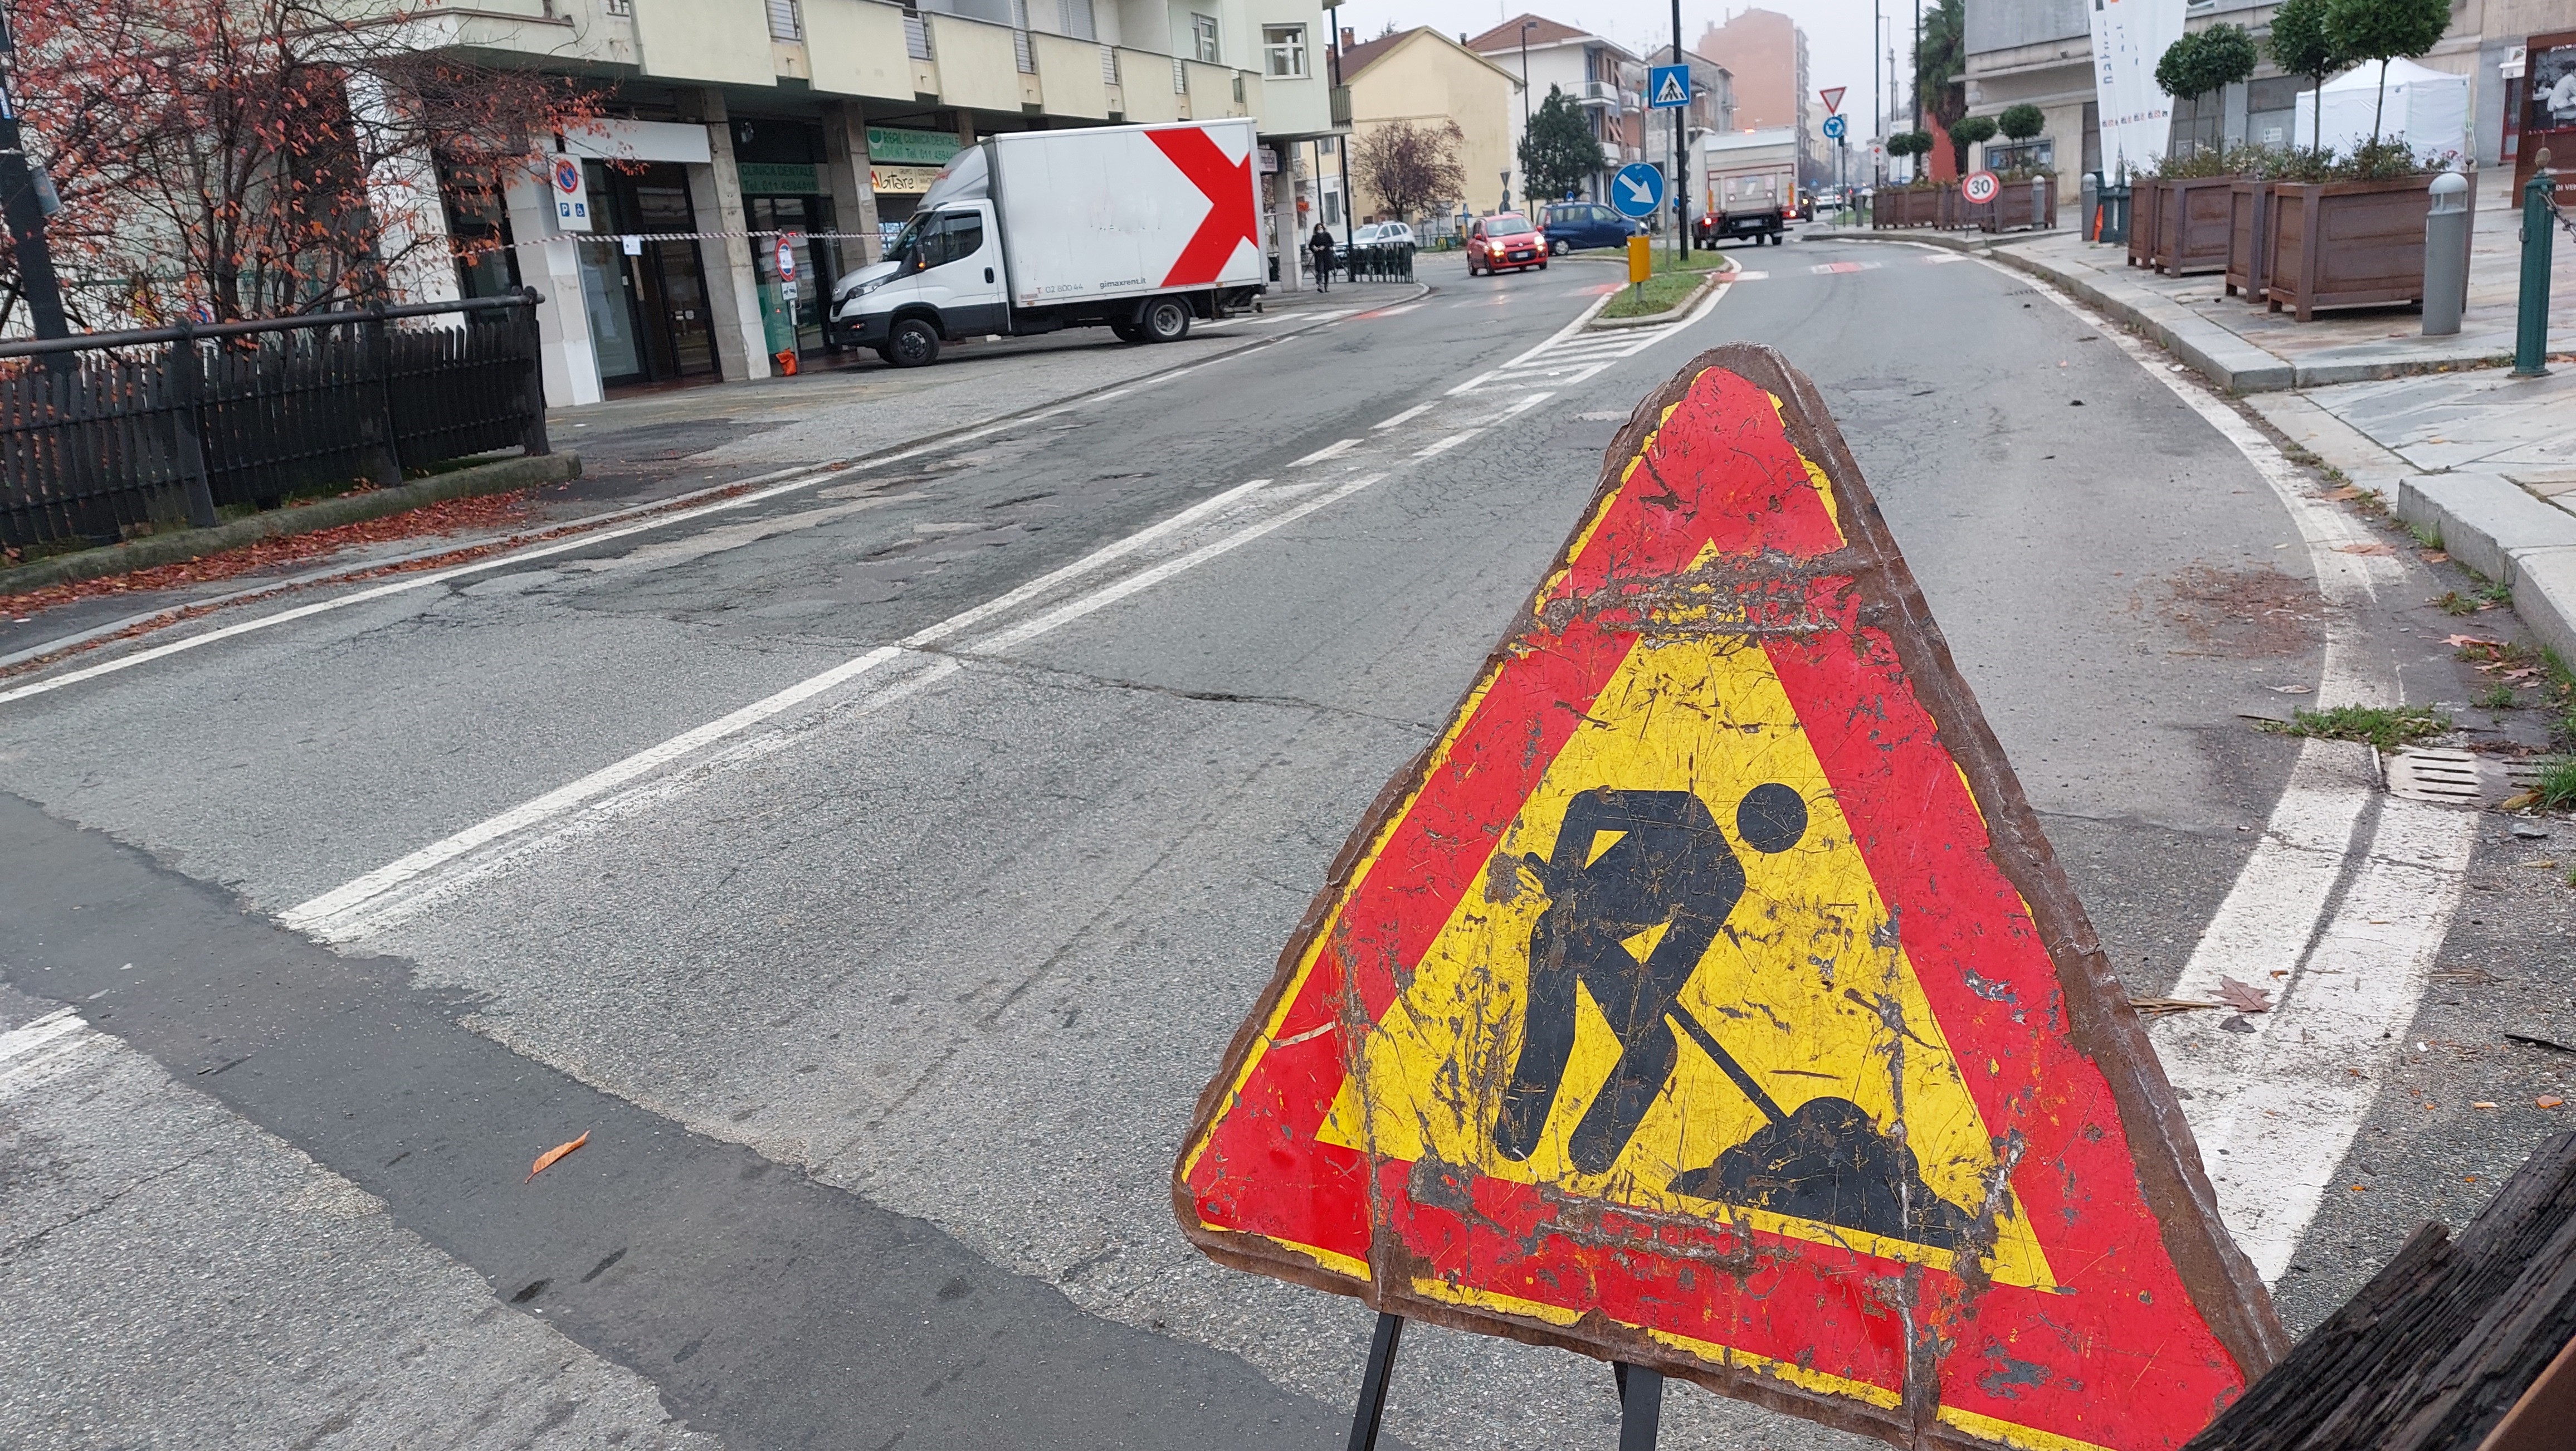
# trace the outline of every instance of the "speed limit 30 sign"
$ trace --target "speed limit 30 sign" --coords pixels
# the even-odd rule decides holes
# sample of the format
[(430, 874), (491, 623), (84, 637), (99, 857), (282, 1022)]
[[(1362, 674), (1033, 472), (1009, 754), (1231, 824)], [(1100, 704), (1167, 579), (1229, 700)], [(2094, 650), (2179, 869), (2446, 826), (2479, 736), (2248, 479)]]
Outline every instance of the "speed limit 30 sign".
[(1961, 195), (1967, 201), (1974, 204), (1982, 204), (1994, 201), (2001, 191), (2001, 180), (1990, 170), (1980, 170), (1966, 176), (1961, 182)]

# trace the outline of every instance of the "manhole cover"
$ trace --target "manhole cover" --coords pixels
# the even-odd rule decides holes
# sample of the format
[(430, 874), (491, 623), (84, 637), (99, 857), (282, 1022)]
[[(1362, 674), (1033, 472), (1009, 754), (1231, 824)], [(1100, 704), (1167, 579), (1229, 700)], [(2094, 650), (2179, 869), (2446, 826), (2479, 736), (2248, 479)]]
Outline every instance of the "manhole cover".
[(2391, 794), (2405, 799), (2477, 809), (2494, 806), (2530, 784), (2538, 772), (2535, 764), (2518, 761), (2507, 761), (2459, 749), (2411, 746), (2386, 758), (2386, 777)]

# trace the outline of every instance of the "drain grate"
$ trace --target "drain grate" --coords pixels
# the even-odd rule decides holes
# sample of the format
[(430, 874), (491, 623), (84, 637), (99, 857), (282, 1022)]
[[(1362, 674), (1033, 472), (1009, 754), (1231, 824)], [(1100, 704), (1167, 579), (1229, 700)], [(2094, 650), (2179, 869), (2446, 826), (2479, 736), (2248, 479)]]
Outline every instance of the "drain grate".
[(2477, 809), (2492, 807), (2531, 784), (2538, 770), (2532, 762), (2506, 760), (2454, 748), (2408, 747), (2385, 758), (2385, 776), (2391, 794), (2409, 800)]

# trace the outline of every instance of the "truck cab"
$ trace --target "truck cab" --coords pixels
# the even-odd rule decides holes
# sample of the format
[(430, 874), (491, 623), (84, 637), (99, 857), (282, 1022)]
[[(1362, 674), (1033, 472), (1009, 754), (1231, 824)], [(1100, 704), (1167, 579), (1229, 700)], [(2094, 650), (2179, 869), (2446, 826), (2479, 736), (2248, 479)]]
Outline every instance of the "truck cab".
[(895, 366), (918, 366), (936, 360), (939, 342), (1010, 331), (1010, 310), (1003, 280), (999, 238), (989, 199), (972, 199), (924, 208), (905, 224), (883, 260), (845, 276), (836, 288), (830, 328), (832, 340), (844, 347), (870, 347)]

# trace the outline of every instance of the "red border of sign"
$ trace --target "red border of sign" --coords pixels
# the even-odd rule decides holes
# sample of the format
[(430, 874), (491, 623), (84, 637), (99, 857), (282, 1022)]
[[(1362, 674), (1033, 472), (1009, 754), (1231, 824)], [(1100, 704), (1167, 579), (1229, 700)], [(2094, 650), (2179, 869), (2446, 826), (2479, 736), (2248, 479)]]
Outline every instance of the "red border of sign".
[[(1185, 1233), (1220, 1261), (1367, 1299), (1385, 1310), (1664, 1369), (1732, 1393), (1889, 1438), (1986, 1445), (1939, 1411), (2116, 1447), (2178, 1446), (2287, 1346), (2267, 1293), (2222, 1229), (2187, 1129), (2142, 1032), (1819, 398), (1772, 350), (1740, 345), (1704, 354), (1639, 408), (1611, 450), (1595, 506), (1461, 708), (1459, 726), (1387, 788), (1343, 852), (1200, 1108), (1172, 1188)], [(2021, 1087), (1970, 1073), (1980, 1112), (2032, 1137), (2012, 1183), (2071, 1295), (2002, 1286), (1715, 1224), (1553, 1202), (1542, 1189), (1482, 1179), (1459, 1183), (1316, 1141), (1359, 1039), (1484, 865), (1492, 822), (1512, 816), (1630, 648), (1646, 601), (1714, 544), (1719, 561), (1694, 570), (1771, 624), (1762, 647), (1795, 705), (1916, 962), (1977, 959), (1980, 991), (1938, 971), (1919, 978), (1954, 1047), (2005, 1039), (2038, 1056)], [(1600, 1310), (1574, 1324), (1417, 1294), (1422, 1282), (1463, 1283), (1539, 1310)], [(1640, 1324), (1777, 1361), (1773, 1370), (1714, 1362), (1629, 1328)], [(1798, 1365), (1877, 1389), (1882, 1405), (1774, 1372)], [(1750, 469), (1771, 491), (1709, 496), (1699, 484)], [(1803, 470), (1821, 465), (1837, 506), (1830, 517)], [(1898, 1282), (1915, 1309), (1891, 1314), (1883, 1287)], [(2044, 1032), (2005, 1019), (2045, 1013)], [(1329, 923), (1313, 972), (1299, 971)]]

